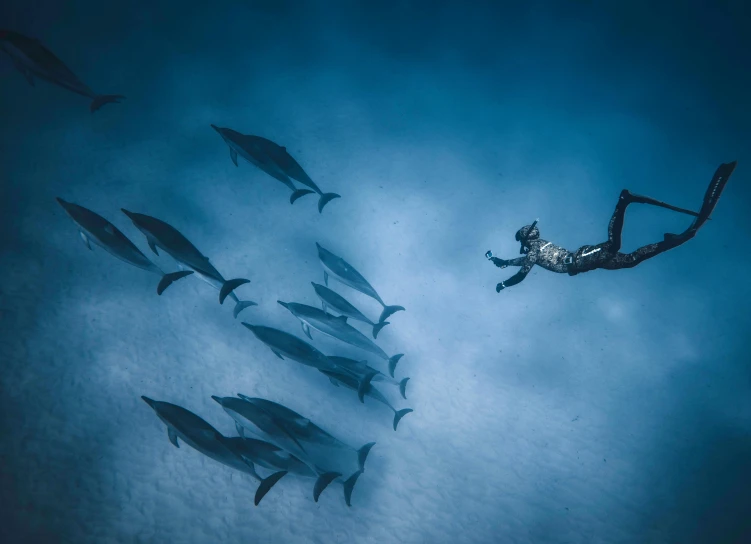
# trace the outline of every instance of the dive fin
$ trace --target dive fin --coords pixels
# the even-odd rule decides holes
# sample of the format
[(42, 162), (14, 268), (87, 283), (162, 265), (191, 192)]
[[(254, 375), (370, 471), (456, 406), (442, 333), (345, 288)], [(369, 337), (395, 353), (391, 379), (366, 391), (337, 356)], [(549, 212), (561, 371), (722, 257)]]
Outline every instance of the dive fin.
[(400, 392), (402, 397), (406, 400), (406, 385), (410, 378), (406, 377), (400, 381), (399, 386)]
[(323, 491), (332, 481), (341, 476), (341, 474), (336, 472), (328, 472), (320, 475), (316, 481), (314, 487), (314, 501), (317, 502), (320, 495)]
[(358, 453), (358, 462), (361, 472), (364, 472), (364, 465), (369, 453), (372, 448), (376, 443), (372, 442), (366, 444), (358, 450), (357, 455)]
[(172, 427), (167, 427), (168, 437), (170, 441), (175, 447), (179, 448), (178, 438), (176, 433)]
[(159, 256), (155, 243), (152, 239), (148, 239), (148, 244), (149, 248), (153, 251), (153, 253)]
[(290, 196), (290, 204), (294, 204), (295, 201), (301, 197), (306, 195), (309, 194), (313, 193), (313, 191), (305, 189), (298, 189), (300, 190), (295, 190)]
[(80, 238), (81, 238), (85, 246), (90, 250), (92, 250), (89, 240), (85, 233), (83, 231), (79, 231)]
[(325, 205), (332, 200), (340, 197), (340, 195), (333, 193), (326, 193), (321, 195), (318, 203), (318, 207), (319, 213), (321, 213)]
[(219, 298), (220, 304), (222, 304), (227, 296), (238, 287), (243, 284), (250, 283), (250, 280), (239, 278), (225, 281), (222, 285)]
[(379, 318), (379, 322), (383, 322), (390, 316), (394, 313), (401, 311), (405, 311), (404, 307), (396, 305), (392, 306), (385, 306)]
[(358, 397), (361, 403), (364, 403), (364, 398), (365, 394), (369, 391), (372, 379), (379, 373), (374, 371), (366, 375), (361, 381), (358, 387), (357, 394), (358, 392)]
[(358, 477), (364, 472), (360, 469), (347, 479), (344, 483), (344, 491), (345, 501), (347, 505), (351, 507), (351, 497), (354, 486), (357, 481)]
[(238, 165), (237, 154), (236, 150), (230, 147), (230, 156), (232, 161), (237, 168)]
[(324, 282), (326, 286), (328, 286), (328, 282), (329, 276), (327, 272), (325, 270), (324, 272)]
[(157, 290), (157, 294), (160, 295), (174, 282), (180, 279), (189, 275), (193, 274), (193, 271), (181, 271), (177, 272), (164, 274), (161, 279), (158, 285)]
[(254, 500), (254, 504), (257, 506), (263, 498), (274, 485), (283, 477), (289, 472), (286, 471), (279, 471), (262, 480), (256, 492)]
[(383, 327), (390, 324), (390, 323), (386, 321), (382, 321), (378, 323), (373, 325), (373, 338), (377, 340), (377, 336)]
[(233, 312), (234, 318), (238, 318), (237, 317), (241, 311), (248, 307), (257, 306), (257, 303), (250, 301), (245, 301), (239, 300), (235, 305)]
[(308, 338), (312, 340), (311, 331), (310, 333), (310, 328), (306, 323), (302, 322), (301, 321), (303, 331), (306, 335)]
[(403, 417), (409, 413), (413, 412), (413, 410), (411, 409), (404, 409), (402, 410), (396, 411), (394, 416), (393, 427), (396, 432), (398, 424)]
[(93, 113), (99, 109), (106, 104), (111, 103), (119, 103), (126, 97), (121, 95), (101, 95), (94, 98), (90, 105), (90, 111)]
[(732, 162), (721, 164), (717, 169), (706, 191), (702, 207), (697, 218), (691, 228), (693, 230), (698, 230), (709, 218), (714, 210), (727, 183), (737, 164), (737, 160)]
[(398, 354), (389, 358), (388, 367), (389, 373), (392, 378), (394, 377), (394, 373), (396, 366), (399, 361), (403, 356), (403, 354)]

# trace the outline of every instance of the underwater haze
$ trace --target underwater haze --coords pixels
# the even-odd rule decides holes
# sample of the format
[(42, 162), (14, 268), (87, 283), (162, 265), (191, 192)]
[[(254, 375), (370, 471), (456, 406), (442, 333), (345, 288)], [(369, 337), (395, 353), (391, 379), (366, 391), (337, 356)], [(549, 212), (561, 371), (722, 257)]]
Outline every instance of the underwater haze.
[[(33, 87), (0, 51), (0, 516), (0, 541), (11, 543), (601, 543), (751, 543), (751, 327), (749, 269), (751, 138), (751, 15), (745, 2), (492, 2), (390, 1), (386, 2), (257, 0), (216, 2), (7, 0), (0, 7), (0, 27), (39, 39), (94, 90), (128, 97), (91, 114), (87, 99), (38, 79)], [(254, 507), (256, 481), (191, 449), (170, 445), (165, 426), (140, 396), (172, 403), (196, 413), (226, 436), (237, 436), (233, 421), (212, 398), (241, 394), (282, 403), (355, 448), (376, 441), (348, 506), (334, 483), (314, 503), (313, 480), (288, 474)], [(404, 401), (394, 386), (378, 385), (398, 409), (413, 408), (394, 432), (389, 408), (330, 381), (314, 369), (276, 356), (240, 323), (275, 327), (307, 340), (297, 319), (276, 300), (320, 306), (310, 282), (324, 283), (316, 242), (354, 265), (389, 305), (402, 304), (376, 342), (389, 356), (403, 352), (395, 378), (410, 377)], [(713, 215), (693, 240), (630, 269), (567, 276), (535, 267), (523, 283), (497, 293), (494, 285), (516, 273), (487, 263), (484, 251), (509, 259), (520, 255), (514, 232), (538, 218), (542, 237), (571, 250), (607, 239), (607, 225), (622, 188), (696, 211), (717, 165), (735, 160), (739, 163)], [(178, 267), (163, 251), (158, 258), (121, 208), (157, 217), (183, 232), (226, 278), (248, 278), (235, 294), (258, 303), (233, 319), (230, 302), (193, 274), (156, 296), (158, 277), (120, 262), (97, 246), (87, 249), (56, 197), (84, 206), (107, 218), (167, 273)], [(244, 160), (236, 167), (212, 123), (283, 144), (324, 191), (341, 194), (319, 214), (314, 194), (290, 203), (287, 187)], [(633, 204), (625, 215), (624, 252), (688, 228), (693, 218), (660, 208)], [(325, 354), (363, 358), (362, 352), (312, 331), (313, 344)], [(382, 306), (353, 289), (329, 284), (374, 320)], [(386, 363), (368, 355), (369, 363), (385, 373)]]

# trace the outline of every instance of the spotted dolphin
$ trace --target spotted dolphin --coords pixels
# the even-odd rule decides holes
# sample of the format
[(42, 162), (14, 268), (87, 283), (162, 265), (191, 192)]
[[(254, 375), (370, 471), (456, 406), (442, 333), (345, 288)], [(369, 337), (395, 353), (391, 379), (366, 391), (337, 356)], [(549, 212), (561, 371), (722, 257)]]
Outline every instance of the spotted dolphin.
[(362, 377), (374, 373), (371, 382), (382, 382), (398, 386), (402, 397), (406, 400), (406, 387), (410, 378), (406, 377), (399, 381), (378, 371), (373, 368), (365, 361), (359, 361), (349, 358), (338, 356), (329, 356), (329, 360), (333, 362), (338, 367), (337, 370), (347, 373), (358, 379), (359, 383), (362, 379)]
[(378, 301), (384, 307), (378, 322), (384, 322), (389, 316), (398, 311), (405, 311), (404, 307), (395, 305), (393, 306), (387, 306), (375, 290), (355, 268), (341, 258), (324, 248), (316, 241), (319, 259), (324, 269), (324, 282), (328, 287), (328, 277), (332, 276), (342, 283)]
[(360, 321), (372, 326), (373, 330), (372, 334), (374, 339), (377, 339), (377, 335), (383, 327), (389, 324), (390, 322), (382, 321), (376, 324), (340, 295), (326, 286), (311, 282), (317, 295), (321, 301), (322, 309), (328, 312), (329, 307), (340, 314), (348, 317), (354, 320)]
[(25, 36), (16, 32), (0, 29), (0, 49), (8, 54), (17, 70), (24, 76), (30, 85), (35, 86), (35, 77), (57, 85), (68, 90), (91, 99), (90, 110), (93, 113), (107, 103), (118, 103), (126, 97), (119, 95), (100, 95), (94, 92), (75, 75), (67, 66), (37, 39)]
[(243, 322), (242, 324), (248, 329), (262, 342), (267, 345), (276, 356), (283, 360), (285, 356), (292, 360), (304, 365), (320, 369), (335, 370), (335, 365), (329, 361), (327, 357), (313, 346), (293, 335), (277, 329), (265, 326), (253, 325)]
[(103, 217), (84, 207), (64, 200), (58, 197), (57, 201), (78, 226), (80, 236), (86, 246), (90, 249), (92, 242), (117, 258), (135, 267), (157, 274), (162, 278), (157, 287), (157, 292), (160, 296), (173, 282), (188, 275), (192, 274), (192, 271), (182, 271), (171, 273), (166, 273), (150, 260), (118, 229)]
[(258, 505), (267, 492), (288, 472), (283, 470), (275, 473), (264, 479), (258, 475), (252, 462), (250, 462), (235, 448), (235, 444), (219, 433), (214, 427), (194, 413), (182, 407), (167, 402), (157, 401), (142, 395), (141, 398), (155, 411), (157, 415), (166, 425), (169, 440), (174, 446), (179, 448), (178, 438), (208, 457), (226, 465), (249, 474), (260, 482), (255, 497), (255, 504)]
[(157, 247), (161, 248), (173, 258), (183, 268), (193, 270), (205, 282), (220, 291), (219, 301), (222, 305), (227, 295), (235, 302), (234, 315), (235, 319), (244, 308), (257, 305), (254, 301), (239, 301), (233, 290), (243, 284), (250, 282), (246, 279), (240, 279), (225, 280), (222, 276), (204, 255), (183, 235), (172, 226), (154, 217), (121, 209), (132, 220), (134, 224), (145, 236), (149, 246), (154, 253), (158, 255)]
[(308, 337), (312, 339), (310, 331), (311, 327), (326, 335), (374, 354), (388, 362), (389, 372), (392, 377), (397, 363), (404, 355), (398, 354), (390, 357), (378, 346), (366, 336), (347, 323), (347, 316), (333, 316), (318, 308), (302, 304), (276, 301), (282, 306), (289, 310), (293, 315), (301, 321), (303, 330)]

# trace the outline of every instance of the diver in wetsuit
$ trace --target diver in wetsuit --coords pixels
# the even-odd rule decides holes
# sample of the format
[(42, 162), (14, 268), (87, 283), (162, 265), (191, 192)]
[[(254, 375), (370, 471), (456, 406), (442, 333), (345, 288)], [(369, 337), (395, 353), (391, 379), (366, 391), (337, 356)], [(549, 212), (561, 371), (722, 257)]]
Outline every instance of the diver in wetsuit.
[[(555, 273), (566, 273), (573, 275), (597, 269), (615, 270), (625, 268), (631, 268), (648, 259), (684, 243), (695, 236), (698, 230), (709, 218), (716, 205), (725, 186), (736, 165), (734, 161), (719, 166), (706, 192), (701, 210), (697, 213), (670, 205), (647, 197), (633, 194), (626, 190), (622, 191), (608, 227), (608, 241), (595, 246), (587, 245), (572, 252), (540, 238), (539, 230), (536, 226), (537, 221), (520, 229), (516, 234), (516, 239), (521, 245), (520, 252), (525, 256), (514, 259), (506, 260), (493, 257), (489, 250), (485, 256), (499, 267), (515, 266), (522, 267), (516, 274), (496, 286), (497, 292), (522, 282), (535, 264)], [(631, 203), (651, 204), (696, 216), (695, 220), (687, 230), (681, 234), (665, 234), (663, 241), (647, 245), (627, 254), (619, 252), (626, 208)]]

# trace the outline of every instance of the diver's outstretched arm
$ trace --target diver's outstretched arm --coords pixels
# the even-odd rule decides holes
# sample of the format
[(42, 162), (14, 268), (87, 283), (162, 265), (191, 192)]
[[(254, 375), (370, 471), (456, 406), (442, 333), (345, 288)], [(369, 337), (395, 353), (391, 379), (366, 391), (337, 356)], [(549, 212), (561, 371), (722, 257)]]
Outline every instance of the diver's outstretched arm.
[(497, 267), (501, 268), (505, 268), (508, 266), (522, 266), (527, 262), (527, 257), (526, 256), (508, 260), (506, 260), (495, 257), (492, 257), (491, 260)]
[(514, 275), (508, 279), (496, 285), (496, 291), (499, 292), (505, 288), (516, 285), (525, 279), (528, 274), (534, 265), (533, 259), (526, 257), (513, 260), (516, 261), (523, 258), (525, 262), (522, 264), (522, 268)]

